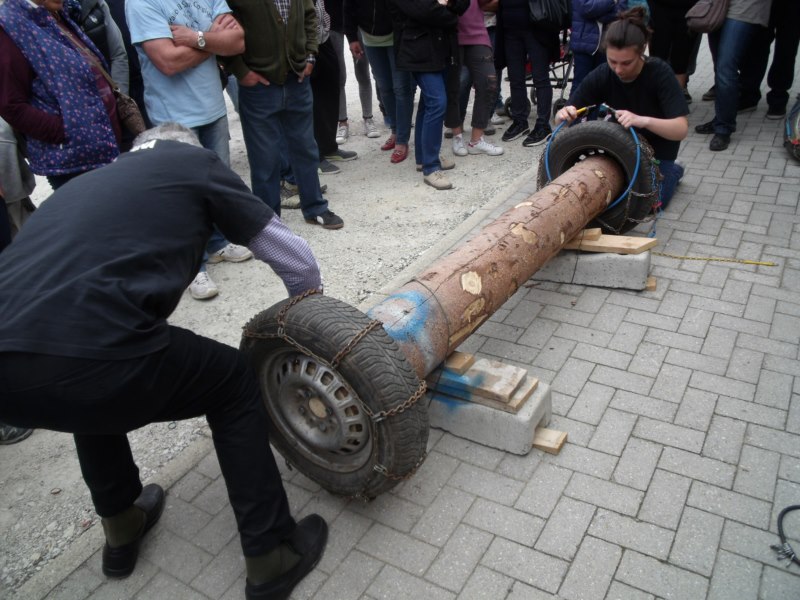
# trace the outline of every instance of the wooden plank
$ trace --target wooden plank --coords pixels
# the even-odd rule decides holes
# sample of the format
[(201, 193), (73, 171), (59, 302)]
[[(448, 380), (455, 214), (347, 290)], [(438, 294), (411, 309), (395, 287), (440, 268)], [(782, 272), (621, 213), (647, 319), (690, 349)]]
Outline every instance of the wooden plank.
[(601, 235), (599, 239), (595, 240), (587, 240), (573, 239), (564, 246), (564, 249), (569, 249), (593, 252), (608, 252), (622, 254), (639, 254), (657, 245), (657, 239), (651, 238), (610, 235)]
[(567, 433), (565, 432), (540, 427), (536, 428), (533, 443), (534, 447), (552, 454), (558, 454), (561, 448), (567, 439)]
[(468, 370), (475, 362), (475, 356), (471, 354), (455, 351), (446, 358), (443, 367), (458, 374), (462, 374)]
[(427, 377), (427, 383), (433, 390), (466, 400), (472, 400), (474, 396), (507, 404), (514, 393), (527, 375), (527, 371), (518, 367), (486, 359), (478, 359), (464, 374), (458, 374), (447, 369), (437, 369)]
[(648, 276), (646, 283), (645, 289), (648, 291), (655, 291), (657, 288), (657, 282), (655, 277), (653, 276)]
[(480, 404), (489, 408), (503, 411), (508, 413), (515, 414), (522, 408), (538, 386), (539, 380), (534, 377), (528, 376), (519, 386), (507, 403), (502, 401), (483, 397), (474, 393), (465, 393), (465, 390), (452, 388), (440, 385), (435, 386), (429, 386), (429, 390), (439, 395), (446, 395), (460, 401), (469, 402), (476, 404)]
[(602, 233), (602, 228), (589, 228), (583, 230), (570, 241), (573, 242), (583, 240), (592, 241), (597, 240), (601, 237)]
[(538, 386), (539, 380), (535, 377), (529, 375), (521, 384), (510, 399), (508, 403), (500, 407), (501, 410), (515, 414), (519, 411)]

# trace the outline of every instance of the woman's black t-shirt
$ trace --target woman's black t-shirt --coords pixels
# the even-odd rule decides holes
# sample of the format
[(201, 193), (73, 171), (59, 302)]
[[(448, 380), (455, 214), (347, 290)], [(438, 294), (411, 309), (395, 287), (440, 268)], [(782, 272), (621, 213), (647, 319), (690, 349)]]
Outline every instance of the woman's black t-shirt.
[[(657, 58), (645, 57), (645, 64), (639, 75), (634, 81), (627, 83), (622, 82), (606, 63), (597, 67), (584, 78), (574, 96), (572, 103), (579, 108), (603, 103), (617, 110), (627, 110), (639, 115), (667, 119), (688, 115), (689, 111), (685, 98), (672, 70), (667, 63)], [(644, 128), (641, 132), (653, 148), (655, 158), (662, 160), (675, 160), (681, 142), (668, 140)]]

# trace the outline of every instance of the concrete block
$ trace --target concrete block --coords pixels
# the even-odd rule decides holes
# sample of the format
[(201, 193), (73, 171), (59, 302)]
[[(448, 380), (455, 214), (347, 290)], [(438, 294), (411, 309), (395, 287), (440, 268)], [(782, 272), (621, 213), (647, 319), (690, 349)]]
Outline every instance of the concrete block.
[(549, 425), (552, 412), (549, 386), (541, 382), (518, 412), (514, 414), (470, 402), (466, 402), (438, 393), (432, 393), (429, 408), (429, 414), (431, 427), (442, 429), (456, 435), (481, 444), (517, 454), (526, 454), (531, 450), (536, 427)]
[(638, 290), (645, 289), (650, 269), (650, 251), (637, 254), (591, 253), (569, 250), (565, 250), (554, 257), (533, 276), (535, 280), (615, 288)]

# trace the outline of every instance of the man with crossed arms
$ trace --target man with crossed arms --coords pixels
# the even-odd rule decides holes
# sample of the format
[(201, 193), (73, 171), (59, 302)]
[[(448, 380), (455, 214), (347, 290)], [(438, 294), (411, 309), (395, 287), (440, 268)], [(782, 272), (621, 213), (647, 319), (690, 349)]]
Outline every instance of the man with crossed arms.
[[(134, 0), (126, 2), (125, 10), (132, 43), (137, 47), (145, 88), (144, 95), (148, 116), (154, 124), (178, 123), (192, 130), (205, 148), (213, 151), (230, 167), (229, 134), (227, 114), (216, 56), (232, 56), (244, 52), (244, 32), (224, 0)], [(252, 258), (252, 253), (246, 248), (230, 243), (215, 229), (207, 246), (210, 262), (240, 262)], [(208, 275), (204, 262), (189, 288), (194, 299), (207, 299), (217, 295), (218, 289)]]

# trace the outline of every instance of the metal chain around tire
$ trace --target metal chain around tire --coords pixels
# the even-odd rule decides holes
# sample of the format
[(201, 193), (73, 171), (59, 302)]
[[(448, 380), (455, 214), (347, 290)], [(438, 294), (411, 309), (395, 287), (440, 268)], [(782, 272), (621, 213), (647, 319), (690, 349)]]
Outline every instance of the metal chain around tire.
[(277, 304), (255, 316), (245, 327), (240, 347), (247, 355), (257, 374), (270, 420), (270, 440), (291, 465), (332, 493), (373, 498), (413, 473), (425, 458), (429, 426), (425, 389), (399, 348), (381, 326), (353, 307), (331, 297), (312, 295), (301, 300), (291, 299)]
[[(544, 187), (548, 182), (544, 161), (547, 154), (551, 178), (555, 179), (577, 163), (591, 156), (604, 155), (613, 158), (624, 169), (627, 187), (635, 173), (637, 145), (630, 133), (619, 124), (605, 121), (586, 121), (561, 130), (554, 136), (547, 152), (540, 157), (537, 180), (537, 189)], [(639, 171), (630, 194), (589, 223), (586, 227), (601, 227), (604, 233), (613, 234), (625, 233), (648, 218), (654, 210), (654, 203), (658, 200), (657, 169), (653, 160), (652, 147), (639, 135), (641, 150)]]

